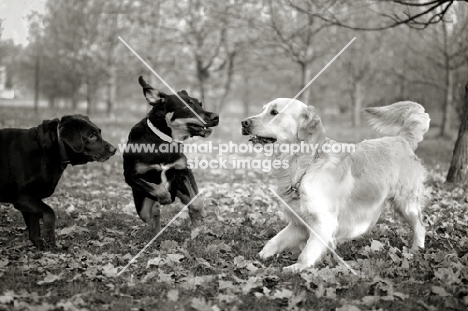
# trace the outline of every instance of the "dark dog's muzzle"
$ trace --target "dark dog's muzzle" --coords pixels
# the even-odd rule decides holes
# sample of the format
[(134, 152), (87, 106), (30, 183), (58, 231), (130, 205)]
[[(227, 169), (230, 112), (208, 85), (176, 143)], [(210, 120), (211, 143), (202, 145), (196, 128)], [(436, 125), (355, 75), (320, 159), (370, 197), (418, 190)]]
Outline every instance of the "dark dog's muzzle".
[(209, 127), (214, 127), (218, 125), (219, 123), (219, 115), (215, 113), (206, 113), (205, 116), (204, 121), (206, 122), (206, 126)]
[(105, 144), (104, 151), (99, 155), (95, 157), (93, 157), (93, 161), (94, 160), (101, 162), (107, 161), (109, 158), (115, 154), (117, 150), (114, 146), (109, 143), (105, 141), (102, 142)]

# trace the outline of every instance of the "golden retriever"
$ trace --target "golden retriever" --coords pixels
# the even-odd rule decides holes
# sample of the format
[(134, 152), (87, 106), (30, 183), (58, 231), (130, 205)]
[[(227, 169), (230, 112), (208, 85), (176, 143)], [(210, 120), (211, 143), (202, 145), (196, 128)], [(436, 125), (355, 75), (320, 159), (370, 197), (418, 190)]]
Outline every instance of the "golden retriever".
[[(382, 107), (366, 108), (371, 126), (387, 136), (382, 138), (367, 140), (355, 145), (355, 151), (350, 153), (304, 153), (290, 154), (280, 153), (273, 155), (281, 160), (289, 159), (289, 167), (275, 170), (273, 174), (277, 180), (277, 192), (288, 204), (309, 226), (305, 226), (292, 212), (285, 208), (290, 224), (270, 240), (259, 254), (262, 260), (285, 250), (301, 251), (297, 263), (285, 268), (286, 271), (296, 272), (313, 266), (327, 250), (327, 246), (333, 249), (337, 243), (355, 238), (367, 232), (377, 221), (385, 206), (392, 205), (410, 226), (413, 232), (413, 249), (424, 248), (425, 229), (423, 224), (421, 211), (425, 195), (424, 182), (427, 174), (414, 152), (429, 127), (430, 118), (421, 105), (413, 102), (405, 101)], [(253, 142), (292, 144), (306, 143), (321, 146), (325, 144), (337, 144), (327, 138), (319, 116), (315, 112), (314, 108), (299, 101), (286, 98), (279, 98), (268, 103), (261, 114), (242, 120), (242, 134), (253, 136)], [(296, 184), (297, 192), (291, 191)], [(311, 233), (311, 228), (320, 238)], [(283, 113), (278, 113), (287, 106)]]

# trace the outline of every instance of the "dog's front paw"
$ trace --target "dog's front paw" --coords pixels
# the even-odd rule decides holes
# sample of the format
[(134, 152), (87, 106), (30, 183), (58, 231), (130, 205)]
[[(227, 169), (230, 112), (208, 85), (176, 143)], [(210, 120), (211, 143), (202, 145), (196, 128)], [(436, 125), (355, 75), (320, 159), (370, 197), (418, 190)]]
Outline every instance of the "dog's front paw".
[(267, 244), (258, 255), (260, 258), (264, 260), (274, 255), (275, 255), (276, 252), (270, 247), (268, 247), (268, 244)]
[(299, 263), (297, 263), (283, 268), (283, 272), (288, 273), (298, 273), (302, 271), (307, 268), (307, 267)]

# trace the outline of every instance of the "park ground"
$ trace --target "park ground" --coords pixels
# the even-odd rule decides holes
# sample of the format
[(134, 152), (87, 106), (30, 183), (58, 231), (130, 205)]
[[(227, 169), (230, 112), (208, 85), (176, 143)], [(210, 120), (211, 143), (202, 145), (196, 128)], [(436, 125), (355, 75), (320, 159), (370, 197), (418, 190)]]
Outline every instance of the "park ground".
[[(466, 187), (443, 183), (452, 154), (454, 140), (436, 138), (436, 130), (431, 130), (416, 151), (429, 171), (428, 185), (431, 189), (431, 198), (424, 210), (424, 220), (427, 229), (426, 248), (419, 252), (410, 252), (411, 233), (407, 225), (390, 210), (385, 212), (375, 227), (361, 238), (339, 245), (336, 251), (359, 275), (354, 275), (329, 254), (316, 267), (297, 275), (282, 273), (282, 267), (292, 264), (296, 258), (292, 253), (285, 253), (264, 262), (256, 256), (267, 240), (284, 227), (279, 202), (272, 197), (269, 188), (272, 184), (269, 174), (256, 170), (225, 170), (195, 171), (199, 187), (206, 189), (203, 195), (208, 214), (202, 226), (195, 229), (190, 227), (189, 221), (179, 218), (120, 276), (115, 275), (154, 237), (154, 232), (139, 219), (134, 209), (129, 188), (124, 182), (121, 153), (107, 162), (67, 168), (53, 196), (45, 200), (57, 213), (57, 248), (40, 251), (32, 247), (20, 213), (10, 206), (0, 204), (0, 310), (273, 310), (277, 309), (308, 310), (395, 310), (466, 310), (468, 306), (468, 193)], [(129, 112), (111, 117), (98, 114), (90, 118), (102, 128), (104, 137), (115, 144), (124, 142), (131, 127), (145, 113)], [(0, 127), (32, 127), (47, 119), (63, 115), (66, 111), (42, 109), (37, 116), (30, 109), (0, 107)], [(345, 123), (324, 120), (329, 135), (336, 140), (355, 142), (377, 136), (367, 127), (351, 128)], [(226, 139), (245, 141), (237, 132), (235, 118), (224, 118), (221, 114), (221, 124), (212, 140), (223, 143)], [(183, 204), (176, 202), (162, 211), (163, 226), (181, 210)], [(252, 157), (256, 155), (236, 155), (240, 157)]]

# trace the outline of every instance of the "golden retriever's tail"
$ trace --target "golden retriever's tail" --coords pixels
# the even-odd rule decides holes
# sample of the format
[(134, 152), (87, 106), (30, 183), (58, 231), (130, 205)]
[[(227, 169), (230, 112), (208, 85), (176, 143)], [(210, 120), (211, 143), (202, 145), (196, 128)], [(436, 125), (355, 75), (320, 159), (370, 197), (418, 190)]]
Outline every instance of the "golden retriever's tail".
[(417, 148), (417, 144), (423, 140), (423, 135), (428, 131), (429, 127), (430, 117), (425, 111), (424, 107), (414, 102), (406, 101), (382, 107), (374, 107), (366, 108), (365, 110), (368, 114), (369, 123), (371, 127), (385, 135), (396, 136), (400, 136), (406, 139), (409, 143), (413, 151)]

